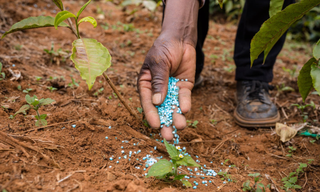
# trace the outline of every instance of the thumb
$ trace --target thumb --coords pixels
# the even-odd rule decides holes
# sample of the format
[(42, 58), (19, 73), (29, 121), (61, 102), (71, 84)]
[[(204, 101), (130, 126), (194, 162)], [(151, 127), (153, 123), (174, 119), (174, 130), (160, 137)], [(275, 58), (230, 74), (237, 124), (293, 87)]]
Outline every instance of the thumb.
[(160, 68), (158, 67), (154, 70), (151, 69), (152, 81), (151, 80), (152, 88), (153, 92), (152, 101), (154, 105), (159, 105), (163, 103), (167, 94), (168, 84), (169, 74), (169, 70), (164, 68)]
[(168, 82), (170, 70), (168, 63), (168, 59), (167, 59), (165, 54), (161, 53), (161, 51), (157, 50), (151, 49), (148, 54), (144, 62), (144, 65), (148, 67), (151, 73), (152, 79), (151, 78), (152, 92), (152, 103), (155, 105), (160, 105), (164, 100), (166, 96), (167, 92)]

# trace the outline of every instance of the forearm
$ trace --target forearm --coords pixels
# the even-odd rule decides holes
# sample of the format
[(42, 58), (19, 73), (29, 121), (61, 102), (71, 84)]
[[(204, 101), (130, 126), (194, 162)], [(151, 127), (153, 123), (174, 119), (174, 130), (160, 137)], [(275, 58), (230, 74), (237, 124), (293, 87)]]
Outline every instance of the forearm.
[(194, 48), (197, 42), (197, 24), (199, 5), (199, 0), (166, 0), (166, 6), (161, 35), (170, 36), (176, 38), (185, 43), (191, 44)]

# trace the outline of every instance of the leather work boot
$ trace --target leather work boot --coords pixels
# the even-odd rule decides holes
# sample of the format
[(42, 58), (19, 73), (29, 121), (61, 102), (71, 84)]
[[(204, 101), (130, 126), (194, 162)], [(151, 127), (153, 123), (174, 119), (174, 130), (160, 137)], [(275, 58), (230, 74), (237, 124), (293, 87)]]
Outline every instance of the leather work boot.
[(257, 81), (237, 81), (237, 106), (234, 112), (234, 117), (237, 124), (244, 127), (271, 127), (275, 126), (275, 123), (279, 121), (280, 117), (279, 113), (275, 104), (271, 102), (269, 93), (269, 89), (272, 89), (272, 86), (268, 85), (268, 83)]

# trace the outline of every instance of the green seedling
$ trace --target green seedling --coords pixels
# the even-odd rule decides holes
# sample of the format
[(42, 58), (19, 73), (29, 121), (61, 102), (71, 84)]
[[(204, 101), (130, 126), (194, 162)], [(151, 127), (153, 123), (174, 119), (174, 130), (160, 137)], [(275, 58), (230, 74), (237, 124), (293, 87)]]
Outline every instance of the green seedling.
[(35, 77), (36, 81), (39, 81), (43, 78), (41, 77), (37, 76)]
[(25, 115), (26, 115), (26, 111), (30, 109), (34, 109), (36, 112), (36, 116), (35, 116), (37, 120), (35, 124), (36, 126), (40, 126), (41, 125), (45, 126), (47, 125), (47, 121), (46, 120), (47, 114), (44, 114), (40, 115), (38, 109), (42, 106), (50, 104), (53, 102), (55, 102), (56, 101), (50, 98), (43, 99), (43, 98), (39, 100), (38, 99), (35, 94), (32, 98), (28, 94), (27, 96), (26, 94), (25, 99), (28, 104), (22, 106), (14, 115), (14, 118), (17, 114), (22, 113)]
[(0, 81), (5, 79), (6, 76), (4, 72), (2, 72), (2, 69), (3, 65), (0, 61), (0, 72), (1, 78), (0, 76)]
[(316, 140), (310, 140), (310, 143), (314, 144)]
[(21, 50), (23, 46), (19, 44), (18, 44), (14, 46), (14, 49), (20, 51)]
[(139, 113), (142, 113), (143, 112), (143, 108), (139, 107), (137, 109)]
[(68, 55), (68, 53), (67, 53), (60, 48), (56, 51), (54, 51), (54, 42), (52, 42), (50, 50), (48, 49), (44, 49), (44, 53), (45, 51), (50, 57), (50, 64), (52, 64), (54, 60), (57, 60), (58, 61), (58, 65), (60, 62), (61, 61), (56, 59), (59, 57), (61, 57), (63, 62), (64, 61), (65, 61)]
[(30, 88), (26, 88), (26, 89), (21, 92), (28, 94), (30, 91), (34, 90)]
[(17, 88), (20, 92), (22, 90), (21, 85), (18, 85)]
[(104, 89), (103, 87), (99, 89), (97, 90), (99, 91), (97, 91), (92, 95), (97, 96), (102, 93), (103, 93)]
[(185, 155), (185, 151), (182, 151), (179, 146), (174, 146), (170, 144), (164, 139), (164, 142), (168, 153), (171, 159), (171, 162), (165, 159), (161, 159), (150, 168), (146, 177), (150, 177), (153, 176), (157, 178), (158, 179), (162, 179), (166, 181), (173, 181), (178, 180), (182, 182), (186, 187), (190, 187), (192, 186), (190, 182), (182, 179), (187, 175), (179, 175), (178, 172), (178, 167), (181, 166), (202, 167), (194, 161), (189, 155)]
[(71, 78), (72, 82), (67, 85), (71, 88), (78, 87), (79, 87), (79, 85), (73, 78), (72, 76)]
[[(80, 9), (76, 14), (70, 13), (72, 12), (66, 10), (61, 0), (52, 0), (55, 4), (61, 11), (57, 13), (56, 17), (47, 16), (43, 16), (33, 17), (27, 18), (15, 24), (7, 31), (3, 34), (2, 39), (8, 34), (12, 33), (16, 31), (21, 31), (27, 29), (39, 28), (46, 27), (55, 27), (56, 29), (59, 27), (65, 27), (71, 30), (77, 39), (73, 42), (72, 47), (72, 54), (69, 58), (74, 62), (75, 66), (80, 72), (81, 77), (85, 80), (88, 85), (89, 90), (91, 89), (94, 83), (97, 76), (99, 76), (110, 67), (111, 63), (111, 57), (108, 50), (100, 43), (94, 39), (85, 38), (81, 38), (80, 34), (79, 25), (84, 22), (89, 22), (95, 27), (97, 26), (97, 22), (93, 17), (89, 16), (80, 18), (81, 14), (91, 1), (92, 0), (87, 1)], [(54, 50), (48, 50), (47, 52), (54, 55)], [(71, 19), (73, 19), (75, 24), (73, 26)], [(66, 20), (68, 24), (65, 22)], [(41, 79), (37, 79), (38, 81)]]
[[(23, 31), (27, 29), (41, 28), (48, 27), (55, 27), (56, 30), (59, 27), (65, 27), (71, 30), (77, 39), (73, 41), (72, 46), (72, 53), (70, 58), (75, 65), (76, 69), (80, 72), (82, 79), (86, 80), (87, 85), (90, 91), (95, 82), (96, 78), (104, 73), (111, 65), (111, 56), (107, 48), (105, 47), (95, 39), (85, 38), (80, 37), (80, 31), (79, 27), (81, 23), (86, 22), (90, 22), (95, 28), (97, 25), (97, 21), (91, 16), (80, 18), (81, 15), (85, 8), (90, 4), (91, 0), (87, 1), (80, 9), (75, 15), (69, 11), (65, 10), (62, 0), (53, 0), (53, 2), (61, 11), (57, 13), (55, 17), (47, 16), (30, 17), (23, 20), (19, 22), (14, 24), (10, 29), (3, 34), (1, 38), (3, 38), (7, 35), (14, 32), (19, 31)], [(132, 111), (127, 103), (122, 98), (120, 94), (119, 96), (120, 101), (124, 104), (126, 108), (132, 115), (138, 119), (138, 116), (134, 113)], [(104, 76), (109, 85), (114, 89), (114, 92), (119, 93), (114, 87), (116, 87), (105, 73)], [(123, 26), (125, 31), (133, 30), (133, 24), (128, 24)], [(72, 20), (74, 21), (75, 25), (73, 24)], [(66, 20), (68, 24), (65, 22)]]
[(294, 150), (295, 152), (297, 148), (295, 148), (292, 146), (287, 147), (289, 148), (289, 151), (288, 152), (290, 153), (285, 156), (292, 157)]
[(311, 108), (315, 109), (315, 105), (313, 101), (311, 101), (310, 104), (302, 105), (297, 104), (293, 104), (290, 106), (295, 106), (300, 110), (302, 114), (301, 115), (303, 118), (303, 120), (305, 123), (308, 118), (308, 113), (303, 111), (306, 109), (304, 108), (309, 107), (313, 107)]
[(211, 124), (216, 125), (217, 124), (217, 120), (213, 119), (211, 119), (209, 120)]
[(285, 86), (284, 82), (283, 84), (279, 85), (281, 86), (276, 86), (276, 87), (278, 91), (278, 93), (280, 93), (288, 91), (295, 91), (292, 87), (288, 86)]
[(249, 174), (247, 175), (254, 178), (254, 184), (251, 188), (250, 184), (250, 180), (245, 181), (243, 184), (243, 189), (241, 190), (246, 191), (250, 191), (261, 192), (265, 192), (266, 188), (270, 188), (270, 185), (267, 185), (265, 188), (264, 184), (260, 183), (257, 183), (260, 181), (261, 177), (260, 173), (252, 173), (254, 174)]
[(293, 69), (285, 68), (287, 67), (282, 67), (283, 71), (289, 73), (290, 76), (292, 80), (297, 77), (298, 73), (296, 73), (297, 71), (297, 65), (293, 65), (292, 68)]
[[(223, 68), (224, 70), (230, 73), (234, 71), (235, 71), (236, 67), (234, 64), (228, 64), (228, 66)], [(228, 58), (229, 58), (229, 57), (228, 56)]]
[(282, 181), (284, 185), (282, 188), (283, 189), (286, 191), (289, 191), (289, 189), (301, 189), (301, 186), (296, 184), (297, 180), (298, 180), (299, 174), (304, 172), (303, 169), (307, 167), (307, 164), (303, 163), (299, 163), (299, 167), (297, 168), (296, 172), (292, 172), (286, 177), (282, 178)]
[(197, 128), (197, 124), (200, 123), (196, 120), (193, 122), (190, 120), (185, 121), (187, 122), (188, 126), (192, 127), (193, 128)]
[(231, 175), (229, 174), (225, 171), (221, 171), (217, 173), (220, 177), (221, 176), (220, 180), (221, 179), (223, 182), (224, 180), (229, 182), (232, 181)]
[(46, 87), (52, 92), (57, 90), (57, 88), (55, 88), (51, 86), (50, 87)]

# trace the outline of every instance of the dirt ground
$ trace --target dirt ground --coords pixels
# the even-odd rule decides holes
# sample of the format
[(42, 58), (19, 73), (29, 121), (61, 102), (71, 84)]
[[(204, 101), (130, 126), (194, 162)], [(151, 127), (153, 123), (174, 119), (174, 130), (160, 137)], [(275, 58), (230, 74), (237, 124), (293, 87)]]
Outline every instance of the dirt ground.
[[(250, 180), (251, 186), (255, 183), (248, 173), (261, 173), (261, 181), (265, 186), (271, 183), (271, 191), (283, 191), (281, 179), (297, 169), (301, 162), (309, 165), (299, 177), (297, 183), (302, 189), (295, 191), (320, 191), (320, 141), (310, 137), (296, 136), (290, 142), (282, 143), (272, 129), (257, 129), (249, 130), (236, 125), (233, 118), (233, 111), (236, 105), (235, 96), (236, 83), (234, 79), (233, 46), (237, 27), (233, 24), (224, 23), (220, 24), (211, 20), (209, 32), (204, 48), (206, 56), (205, 67), (203, 71), (204, 81), (201, 88), (194, 90), (192, 94), (192, 109), (186, 118), (191, 122), (190, 126), (179, 132), (181, 144), (194, 159), (198, 159), (201, 165), (214, 170), (227, 172), (230, 181), (223, 181), (221, 175), (204, 179), (213, 181), (206, 187), (200, 177), (189, 179), (189, 182), (198, 181), (197, 189), (187, 189), (179, 182), (166, 182), (143, 176), (146, 172), (143, 159), (147, 154), (168, 159), (168, 155), (163, 149), (163, 145), (151, 140), (160, 139), (159, 130), (149, 129), (129, 114), (113, 93), (103, 77), (99, 77), (90, 92), (69, 58), (65, 59), (60, 56), (55, 56), (52, 61), (50, 55), (44, 52), (54, 42), (54, 50), (61, 49), (69, 54), (74, 37), (68, 29), (46, 28), (13, 33), (0, 41), (0, 61), (4, 66), (3, 70), (7, 76), (5, 80), (0, 81), (0, 102), (2, 107), (0, 111), (0, 190), (6, 191), (175, 191), (242, 191), (244, 181)], [(140, 6), (129, 6), (125, 9), (116, 3), (104, 1), (93, 1), (82, 15), (98, 17), (98, 26), (95, 30), (89, 23), (81, 24), (81, 37), (95, 38), (110, 50), (112, 57), (112, 65), (107, 72), (109, 76), (123, 96), (142, 119), (144, 117), (138, 110), (140, 103), (136, 87), (137, 76), (145, 56), (161, 29), (161, 6), (153, 13)], [(272, 98), (276, 103), (281, 114), (281, 123), (296, 124), (303, 122), (302, 112), (290, 104), (304, 104), (298, 92), (296, 75), (284, 71), (283, 67), (293, 70), (296, 65), (298, 69), (310, 58), (311, 47), (306, 43), (287, 42), (276, 62), (272, 85), (276, 87), (271, 93)], [(0, 0), (0, 32), (8, 30), (13, 23), (31, 16), (48, 15), (54, 16), (58, 10), (50, 0), (23, 0), (10, 1)], [(25, 97), (28, 88), (32, 89), (28, 94), (35, 95), (39, 98), (53, 98), (55, 103), (40, 108), (40, 114), (47, 114), (48, 127), (35, 127), (35, 111), (29, 110), (26, 115), (20, 114), (14, 118), (10, 118), (22, 105), (26, 104)], [(306, 121), (314, 126), (319, 127), (320, 105), (319, 96), (314, 94), (308, 97), (306, 103), (314, 102), (316, 107), (307, 107), (304, 111), (308, 116)], [(65, 1), (65, 6), (75, 13), (85, 1)], [(23, 79), (11, 80), (10, 69), (21, 72)], [(70, 86), (72, 76), (81, 86)], [(130, 152), (135, 152), (130, 160), (122, 158)], [(295, 148), (291, 157), (287, 156), (291, 146)], [(295, 91), (285, 91), (284, 86), (291, 86)], [(51, 86), (58, 89), (51, 92), (47, 87)], [(198, 120), (196, 126), (191, 124)], [(118, 157), (122, 157), (117, 164)], [(154, 150), (156, 144), (158, 149)]]

